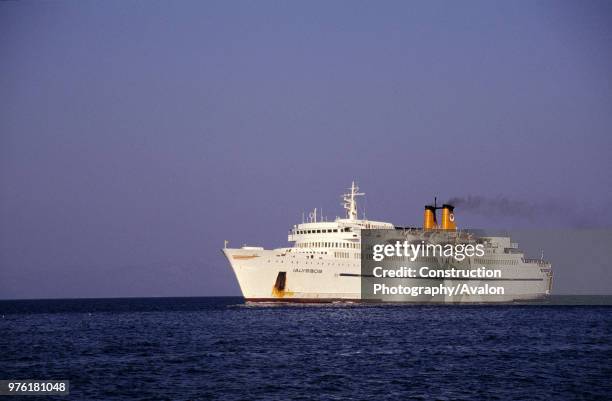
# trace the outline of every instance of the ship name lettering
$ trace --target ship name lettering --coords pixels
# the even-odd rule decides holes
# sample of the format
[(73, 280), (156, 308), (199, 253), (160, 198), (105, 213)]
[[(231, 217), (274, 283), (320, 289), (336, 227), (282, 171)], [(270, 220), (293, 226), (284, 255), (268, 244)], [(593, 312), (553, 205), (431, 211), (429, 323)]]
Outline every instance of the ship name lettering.
[(303, 268), (295, 268), (294, 267), (293, 272), (298, 273), (322, 273), (322, 269)]

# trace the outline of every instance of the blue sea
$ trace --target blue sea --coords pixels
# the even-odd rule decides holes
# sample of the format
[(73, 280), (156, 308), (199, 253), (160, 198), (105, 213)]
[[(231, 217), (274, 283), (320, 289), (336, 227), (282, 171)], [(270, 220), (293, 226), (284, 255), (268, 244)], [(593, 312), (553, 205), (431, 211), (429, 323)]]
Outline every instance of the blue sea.
[[(70, 379), (70, 400), (377, 400), (438, 399), (559, 400), (612, 398), (612, 306), (603, 298), (595, 302), (603, 305), (564, 305), (565, 301), (549, 301), (543, 304), (462, 306), (454, 305), (289, 305), (245, 306), (241, 298), (153, 298), (149, 299), (115, 299), (0, 301), (0, 379)], [(26, 396), (26, 400), (67, 398)]]

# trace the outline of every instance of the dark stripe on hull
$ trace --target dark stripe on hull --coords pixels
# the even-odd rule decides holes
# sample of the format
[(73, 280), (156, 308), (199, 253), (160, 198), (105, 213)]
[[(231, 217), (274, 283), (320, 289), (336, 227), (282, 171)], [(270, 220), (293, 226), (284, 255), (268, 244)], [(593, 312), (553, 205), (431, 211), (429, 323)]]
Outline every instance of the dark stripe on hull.
[(525, 302), (541, 300), (549, 297), (549, 295), (543, 294), (541, 295), (535, 295), (529, 298), (499, 301), (495, 300), (487, 301), (417, 301), (384, 301), (381, 299), (357, 299), (335, 298), (245, 298), (245, 302), (258, 303), (276, 303), (299, 304), (314, 304), (337, 303), (362, 303), (385, 304), (437, 304), (441, 305), (458, 304), (472, 305), (485, 304), (509, 304), (515, 302)]
[(245, 298), (246, 302), (279, 303), (343, 303), (366, 302), (383, 302), (381, 301), (374, 301), (358, 299), (336, 298)]

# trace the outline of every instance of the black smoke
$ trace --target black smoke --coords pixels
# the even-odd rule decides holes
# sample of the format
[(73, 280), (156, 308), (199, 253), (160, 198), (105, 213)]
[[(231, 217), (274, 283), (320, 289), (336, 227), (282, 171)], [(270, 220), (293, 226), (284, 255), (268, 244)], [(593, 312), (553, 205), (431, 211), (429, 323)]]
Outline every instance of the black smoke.
[[(517, 218), (535, 223), (547, 225), (556, 225), (569, 226), (577, 228), (595, 227), (602, 226), (603, 222), (597, 219), (597, 213), (555, 201), (537, 202), (533, 202), (511, 199), (505, 196), (489, 197), (474, 195), (469, 195), (465, 197), (454, 197), (448, 200), (448, 203), (456, 207), (458, 213), (465, 212), (491, 217), (501, 216)], [(606, 225), (610, 223), (609, 218)]]

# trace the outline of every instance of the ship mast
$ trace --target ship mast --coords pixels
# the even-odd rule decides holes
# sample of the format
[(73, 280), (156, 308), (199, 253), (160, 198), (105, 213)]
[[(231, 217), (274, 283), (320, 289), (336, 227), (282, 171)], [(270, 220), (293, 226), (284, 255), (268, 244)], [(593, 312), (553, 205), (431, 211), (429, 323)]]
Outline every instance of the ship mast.
[(347, 213), (347, 219), (353, 220), (357, 219), (358, 215), (357, 210), (357, 205), (355, 197), (358, 196), (362, 196), (366, 194), (358, 192), (359, 188), (353, 180), (351, 188), (349, 187), (350, 193), (343, 195), (343, 202), (344, 200), (343, 206)]

